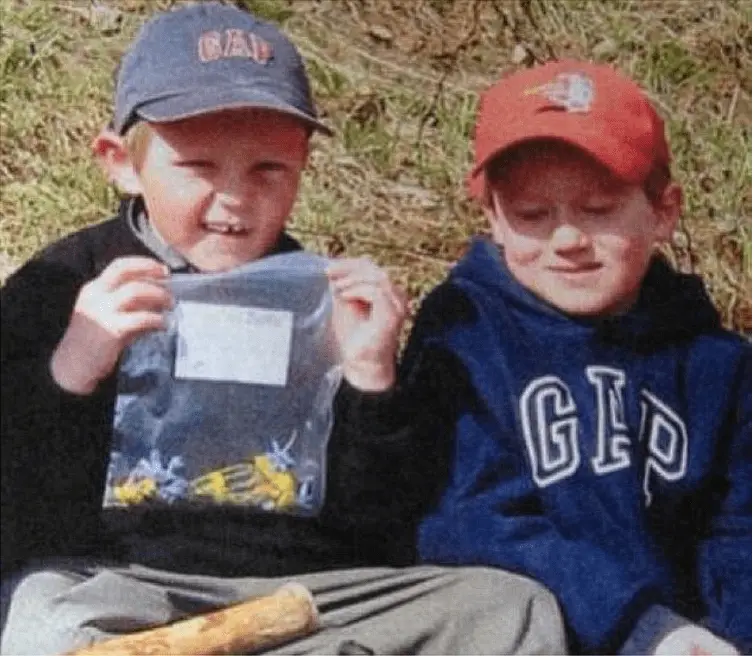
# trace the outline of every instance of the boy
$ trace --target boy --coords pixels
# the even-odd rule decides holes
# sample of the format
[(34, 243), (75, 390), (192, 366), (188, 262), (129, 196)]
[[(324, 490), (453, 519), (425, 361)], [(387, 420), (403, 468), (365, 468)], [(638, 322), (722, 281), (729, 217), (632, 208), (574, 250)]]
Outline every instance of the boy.
[(539, 580), (557, 596), (565, 616), (572, 650), (584, 653), (732, 653), (751, 650), (751, 347), (744, 339), (724, 331), (698, 277), (675, 273), (653, 248), (671, 236), (680, 212), (681, 192), (670, 176), (670, 159), (662, 121), (638, 86), (607, 66), (563, 60), (516, 73), (495, 84), (482, 98), (476, 129), (471, 191), (481, 201), (491, 224), (492, 240), (478, 238), (447, 278), (422, 304), (404, 359), (397, 394), (415, 434), (441, 436), (452, 426), (454, 459), (450, 485), (420, 527), (419, 548), (423, 562), (495, 566)]
[(382, 415), (381, 394), (394, 383), (396, 342), (405, 302), (380, 269), (364, 260), (343, 260), (328, 269), (334, 300), (334, 331), (341, 350), (344, 382), (335, 401), (335, 426), (328, 445), (326, 496), (322, 512), (314, 518), (220, 506), (205, 511), (151, 510), (119, 527), (102, 503), (111, 438), (118, 362), (124, 347), (139, 335), (165, 327), (164, 311), (174, 303), (164, 282), (170, 272), (225, 271), (264, 256), (300, 248), (284, 230), (307, 158), (310, 131), (329, 132), (316, 117), (303, 64), (293, 45), (273, 26), (229, 5), (203, 3), (159, 15), (145, 25), (121, 63), (116, 89), (114, 122), (94, 140), (94, 153), (112, 180), (128, 195), (117, 218), (80, 231), (50, 246), (11, 277), (2, 291), (2, 479), (3, 653), (59, 654), (114, 635), (133, 632), (270, 592), (293, 577), (314, 592), (324, 628), (293, 646), (297, 653), (559, 652), (565, 644), (556, 602), (540, 585), (520, 577), (480, 568), (393, 567), (412, 563), (415, 520), (434, 492), (432, 483), (418, 487), (415, 481), (441, 481), (443, 456), (418, 457), (429, 448), (407, 435), (367, 436), (363, 428)]

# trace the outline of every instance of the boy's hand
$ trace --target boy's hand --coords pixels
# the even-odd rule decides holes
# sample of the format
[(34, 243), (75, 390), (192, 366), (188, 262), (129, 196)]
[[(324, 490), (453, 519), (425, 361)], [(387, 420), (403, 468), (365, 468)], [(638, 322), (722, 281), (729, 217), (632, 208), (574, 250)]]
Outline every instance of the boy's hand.
[(112, 372), (124, 348), (139, 335), (166, 327), (163, 312), (172, 306), (172, 297), (168, 289), (160, 283), (168, 276), (168, 268), (158, 261), (144, 257), (125, 257), (114, 260), (100, 275), (83, 286), (79, 292), (68, 328), (53, 354), (50, 366), (53, 377), (62, 388), (74, 393), (84, 395), (92, 393), (100, 382)]
[(675, 629), (663, 638), (652, 653), (656, 656), (680, 655), (693, 656), (729, 655), (734, 656), (739, 653), (734, 646), (699, 625), (689, 624)]
[(392, 284), (386, 272), (367, 258), (343, 259), (332, 264), (327, 271), (334, 300), (333, 317), (334, 327), (343, 360), (344, 375), (351, 385), (364, 391), (385, 391), (394, 384), (396, 376), (396, 359), (400, 330), (407, 313), (407, 302), (404, 294)]

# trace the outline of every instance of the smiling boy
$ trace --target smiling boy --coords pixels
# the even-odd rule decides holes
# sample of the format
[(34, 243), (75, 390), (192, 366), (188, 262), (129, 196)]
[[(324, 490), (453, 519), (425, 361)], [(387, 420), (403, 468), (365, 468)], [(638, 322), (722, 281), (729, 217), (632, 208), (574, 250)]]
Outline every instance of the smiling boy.
[[(125, 195), (118, 216), (68, 235), (32, 257), (2, 288), (2, 654), (61, 654), (113, 636), (167, 623), (270, 592), (292, 578), (310, 588), (320, 613), (321, 630), (286, 647), (298, 653), (489, 653), (561, 651), (565, 640), (555, 600), (539, 583), (486, 568), (415, 567), (415, 523), (445, 474), (444, 462), (431, 437), (422, 445), (411, 435), (372, 435), (371, 424), (383, 414), (382, 395), (395, 383), (395, 356), (406, 300), (380, 268), (364, 258), (333, 261), (326, 272), (332, 297), (332, 332), (340, 352), (343, 380), (332, 406), (334, 425), (326, 446), (325, 498), (319, 515), (306, 516), (242, 506), (152, 507), (125, 517), (103, 504), (121, 353), (136, 337), (165, 328), (167, 311), (174, 303), (166, 280), (171, 273), (224, 272), (264, 257), (301, 248), (285, 231), (307, 159), (311, 132), (330, 132), (316, 117), (303, 62), (294, 46), (276, 27), (230, 5), (198, 2), (149, 19), (122, 60), (117, 81), (113, 124), (94, 139), (94, 153), (107, 175)], [(180, 419), (201, 422), (210, 414), (199, 406)]]
[(520, 71), (502, 79), (482, 96), (475, 135), (471, 190), (489, 217), (492, 239), (477, 238), (446, 280), (425, 298), (404, 357), (399, 384), (393, 392), (396, 415), (406, 417), (403, 430), (434, 437), (439, 448), (450, 439), (454, 456), (450, 484), (420, 527), (419, 550), (423, 561), (442, 564), (495, 566), (539, 580), (557, 596), (567, 624), (571, 649), (577, 653), (732, 653), (751, 650), (751, 347), (747, 341), (724, 330), (699, 278), (674, 272), (655, 247), (671, 237), (681, 209), (681, 190), (670, 176), (670, 158), (662, 121), (639, 87), (609, 66), (563, 60)]
[(681, 189), (671, 182), (651, 199), (641, 186), (620, 180), (579, 148), (557, 141), (542, 141), (514, 146), (487, 169), (488, 213), (495, 242), (504, 245), (505, 262), (512, 276), (539, 298), (573, 316), (606, 316), (622, 314), (634, 305), (656, 244), (670, 239), (679, 213)]
[[(52, 357), (51, 370), (58, 383), (73, 393), (90, 393), (111, 371), (125, 343), (143, 332), (163, 328), (163, 312), (172, 303), (164, 286), (158, 283), (171, 271), (224, 271), (269, 254), (299, 248), (283, 231), (297, 194), (300, 177), (307, 161), (310, 129), (300, 118), (276, 110), (243, 107), (216, 111), (175, 122), (141, 123), (131, 128), (141, 134), (124, 136), (107, 128), (93, 142), (93, 151), (112, 180), (130, 197), (122, 205), (123, 220), (109, 224), (109, 232), (127, 232), (128, 241), (138, 240), (161, 259), (135, 253), (115, 259), (103, 272), (102, 276), (85, 286), (69, 326)], [(108, 325), (108, 331), (91, 331), (89, 322)], [(106, 228), (101, 228), (93, 234), (102, 240)], [(116, 243), (122, 235), (110, 235), (106, 237)], [(221, 137), (227, 134), (235, 135), (232, 141)]]

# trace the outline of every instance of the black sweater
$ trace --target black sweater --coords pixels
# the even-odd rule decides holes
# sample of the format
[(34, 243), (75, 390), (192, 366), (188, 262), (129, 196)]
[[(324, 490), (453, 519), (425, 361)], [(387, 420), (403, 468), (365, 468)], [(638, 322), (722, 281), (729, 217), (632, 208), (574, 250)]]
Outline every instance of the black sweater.
[[(230, 576), (278, 576), (329, 569), (373, 565), (403, 565), (413, 562), (416, 522), (444, 479), (445, 455), (438, 445), (419, 445), (399, 417), (390, 411), (392, 393), (362, 394), (344, 382), (335, 400), (335, 424), (328, 448), (328, 475), (325, 505), (319, 517), (314, 519), (236, 509), (212, 509), (208, 511), (149, 511), (118, 535), (104, 529), (102, 502), (111, 437), (116, 380), (114, 373), (89, 397), (76, 396), (59, 388), (48, 369), (52, 353), (64, 333), (82, 284), (99, 275), (113, 259), (133, 255), (156, 257), (132, 225), (128, 203), (123, 203), (119, 216), (66, 237), (43, 250), (8, 279), (1, 292), (2, 318), (2, 569), (4, 575), (32, 557), (84, 555), (134, 562), (179, 571)], [(283, 234), (275, 252), (299, 248), (295, 240)]]

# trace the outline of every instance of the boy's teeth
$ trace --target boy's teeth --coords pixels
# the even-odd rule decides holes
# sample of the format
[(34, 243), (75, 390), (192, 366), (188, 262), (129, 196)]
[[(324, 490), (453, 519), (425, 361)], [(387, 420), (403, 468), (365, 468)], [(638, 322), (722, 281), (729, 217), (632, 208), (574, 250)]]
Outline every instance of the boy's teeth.
[(235, 233), (239, 233), (243, 231), (242, 226), (233, 226), (225, 224), (206, 224), (207, 229), (224, 234)]

